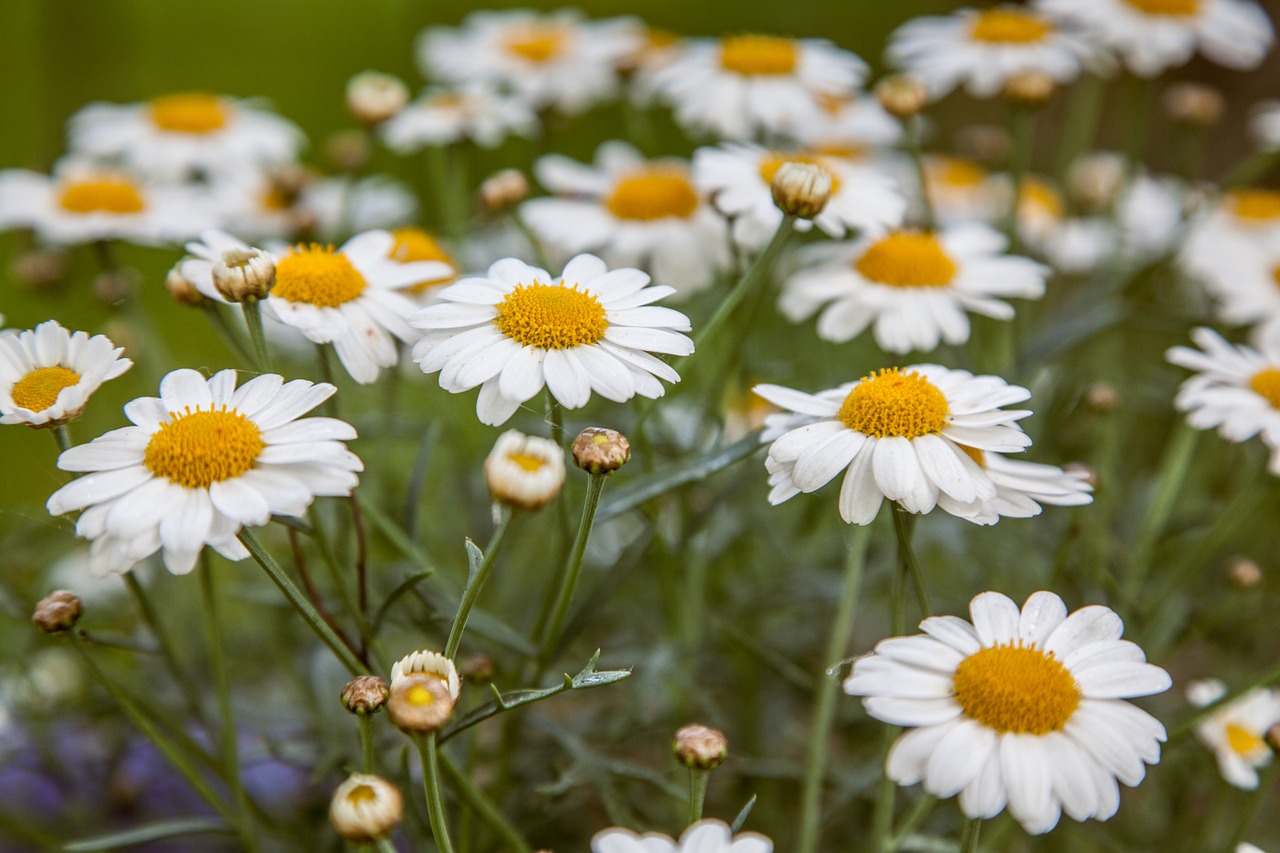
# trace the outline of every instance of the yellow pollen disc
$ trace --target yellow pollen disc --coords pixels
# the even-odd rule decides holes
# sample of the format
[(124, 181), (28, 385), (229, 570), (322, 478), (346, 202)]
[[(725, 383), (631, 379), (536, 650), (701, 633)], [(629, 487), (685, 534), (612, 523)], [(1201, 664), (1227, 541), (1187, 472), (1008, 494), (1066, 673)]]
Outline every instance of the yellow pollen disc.
[(1064, 213), (1064, 204), (1060, 193), (1048, 182), (1040, 178), (1028, 177), (1022, 184), (1020, 192), (1019, 204), (1023, 214), (1041, 212), (1055, 219), (1061, 219)]
[(408, 703), (415, 706), (421, 706), (433, 704), (436, 700), (432, 691), (424, 684), (419, 683), (412, 686), (406, 691), (405, 696)]
[(866, 377), (848, 394), (837, 415), (838, 419), (852, 430), (877, 438), (900, 437), (911, 439), (940, 432), (950, 411), (945, 395), (921, 374), (894, 367), (882, 370)]
[(254, 467), (255, 461), (266, 445), (257, 424), (240, 414), (224, 407), (220, 410), (201, 410), (170, 414), (174, 420), (163, 424), (151, 437), (145, 450), (144, 464), (156, 475), (188, 488), (207, 488), (213, 483), (238, 477)]
[(1280, 218), (1280, 191), (1261, 189), (1243, 189), (1232, 193), (1230, 198), (1232, 210), (1236, 217), (1243, 219), (1257, 221), (1267, 221)]
[(542, 64), (557, 58), (563, 53), (568, 35), (563, 27), (551, 24), (531, 24), (514, 29), (504, 40), (504, 45), (507, 51), (535, 64)]
[(278, 187), (272, 186), (260, 195), (260, 205), (263, 210), (271, 212), (280, 212), (289, 210), (291, 206), (291, 202), (288, 196)]
[(966, 716), (998, 732), (1042, 735), (1061, 730), (1071, 718), (1080, 703), (1081, 692), (1072, 674), (1052, 655), (1033, 648), (1009, 644), (983, 649), (962, 661), (956, 669), (953, 682), (956, 698)]
[(525, 471), (534, 472), (538, 471), (546, 464), (544, 459), (529, 454), (521, 453), (508, 454), (507, 458)]
[(156, 127), (168, 131), (192, 134), (206, 134), (223, 128), (229, 116), (229, 106), (221, 99), (212, 95), (200, 93), (187, 93), (164, 96), (152, 100), (149, 105), (151, 120)]
[(687, 218), (697, 210), (699, 202), (698, 194), (684, 169), (672, 166), (656, 166), (635, 171), (620, 177), (605, 203), (608, 210), (615, 216), (621, 219), (649, 221), (670, 217)]
[[(446, 263), (456, 269), (457, 265), (454, 259), (435, 238), (422, 229), (415, 226), (411, 226), (391, 230), (395, 241), (389, 257), (400, 263), (408, 263), (422, 261), (438, 261)], [(424, 281), (406, 288), (408, 293), (419, 294), (430, 288), (448, 283), (454, 279), (454, 275), (447, 275), (440, 278)]]
[(1199, 9), (1199, 0), (1123, 0), (1129, 5), (1147, 14), (1177, 16), (1188, 16), (1196, 14)]
[(965, 445), (958, 445), (960, 449), (968, 456), (981, 468), (986, 468), (985, 453), (983, 450)]
[(839, 158), (854, 161), (867, 159), (868, 149), (864, 146), (848, 144), (827, 144), (818, 146), (818, 153), (826, 157)]
[(603, 338), (609, 324), (603, 307), (594, 295), (573, 287), (535, 283), (518, 285), (497, 305), (498, 313), (492, 322), (504, 335), (523, 345), (548, 349), (564, 349), (596, 343)]
[(65, 210), (76, 213), (99, 213), (128, 214), (142, 212), (147, 206), (135, 185), (121, 177), (102, 177), (97, 179), (74, 181), (64, 185), (59, 198), (59, 205)]
[(973, 40), (994, 43), (1008, 43), (1025, 44), (1040, 41), (1052, 31), (1052, 26), (1039, 15), (1013, 8), (995, 8), (982, 11), (976, 15), (971, 26), (970, 35)]
[(967, 188), (974, 187), (982, 183), (986, 177), (986, 172), (982, 167), (972, 161), (959, 158), (945, 157), (940, 158), (940, 162), (930, 170), (930, 176), (946, 186)]
[(10, 395), (15, 405), (33, 412), (41, 412), (53, 406), (60, 391), (65, 388), (74, 386), (82, 379), (79, 374), (65, 367), (55, 366), (35, 369), (14, 384)]
[(772, 152), (765, 155), (759, 166), (760, 175), (766, 184), (772, 185), (773, 180), (780, 168), (787, 163), (801, 163), (816, 166), (828, 174), (832, 179), (831, 195), (834, 197), (838, 192), (840, 187), (840, 182), (837, 176), (826, 167), (818, 156), (799, 152)]
[(335, 252), (332, 246), (311, 245), (296, 246), (276, 264), (276, 281), (271, 295), (291, 301), (308, 303), (323, 307), (337, 307), (360, 296), (366, 287), (365, 279), (344, 254)]
[(1249, 382), (1249, 387), (1268, 401), (1273, 408), (1280, 409), (1280, 368), (1271, 367), (1263, 370), (1253, 376)]
[(1265, 741), (1256, 734), (1235, 723), (1229, 723), (1226, 727), (1226, 735), (1228, 744), (1233, 751), (1240, 755), (1244, 756), (1257, 751), (1261, 748), (1265, 748)]
[(957, 271), (956, 265), (932, 233), (904, 231), (892, 233), (871, 245), (854, 264), (858, 273), (871, 281), (897, 287), (943, 287), (951, 283)]
[(353, 788), (347, 795), (347, 801), (358, 804), (375, 801), (378, 797), (372, 786), (360, 784)]
[(722, 43), (720, 59), (721, 65), (725, 70), (748, 76), (779, 76), (793, 73), (798, 63), (798, 47), (794, 40), (774, 36), (754, 34), (745, 34), (725, 38)]

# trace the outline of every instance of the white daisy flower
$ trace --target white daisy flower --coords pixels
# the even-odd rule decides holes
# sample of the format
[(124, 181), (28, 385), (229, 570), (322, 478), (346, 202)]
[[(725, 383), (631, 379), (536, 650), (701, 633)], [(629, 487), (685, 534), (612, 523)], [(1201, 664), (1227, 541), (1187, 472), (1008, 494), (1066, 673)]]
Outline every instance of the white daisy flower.
[(1253, 244), (1228, 253), (1220, 251), (1211, 263), (1202, 251), (1208, 247), (1198, 246), (1194, 256), (1195, 274), (1215, 301), (1217, 314), (1222, 321), (1230, 324), (1252, 326), (1250, 338), (1254, 343), (1280, 342), (1280, 229), (1269, 239), (1260, 239)]
[[(1038, 250), (1045, 246), (1057, 231), (1065, 217), (1066, 209), (1062, 195), (1050, 180), (1034, 175), (1025, 175), (1020, 184), (1016, 215), (1019, 235), (1029, 245)], [(998, 177), (1004, 198), (1001, 208), (1007, 208), (1007, 200), (1011, 194), (1011, 182), (1005, 174)]]
[(676, 159), (646, 160), (629, 144), (616, 141), (600, 145), (592, 167), (555, 153), (538, 159), (534, 170), (539, 182), (558, 197), (533, 199), (521, 205), (521, 214), (538, 239), (561, 258), (589, 251), (600, 255), (610, 267), (638, 267), (684, 295), (708, 286), (729, 263), (728, 225), (695, 186), (687, 162)]
[(299, 418), (335, 393), (334, 386), (297, 380), (285, 384), (280, 375), (260, 375), (236, 389), (236, 371), (224, 370), (207, 379), (192, 369), (171, 371), (160, 383), (160, 398), (137, 398), (125, 406), (125, 414), (133, 424), (63, 452), (57, 464), (63, 471), (88, 472), (52, 494), (46, 506), (53, 516), (83, 509), (75, 527), (79, 536), (92, 540), (91, 561), (96, 573), (123, 572), (160, 550), (167, 568), (176, 575), (190, 572), (206, 544), (231, 560), (241, 560), (249, 554), (236, 537), (243, 526), (264, 526), (273, 515), (302, 516), (315, 497), (348, 495), (355, 488), (362, 462), (341, 443), (357, 436), (349, 424), (330, 418)]
[(1138, 175), (1122, 192), (1116, 203), (1116, 219), (1120, 228), (1122, 248), (1127, 258), (1141, 262), (1146, 262), (1162, 257), (1171, 251), (1182, 232), (1181, 227), (1185, 216), (1183, 187), (1177, 179), (1167, 176)]
[(456, 701), (460, 695), (461, 680), (454, 661), (440, 653), (427, 650), (418, 650), (398, 660), (392, 667), (389, 686), (394, 688), (398, 682), (412, 675), (423, 674), (434, 676), (444, 683), (451, 698)]
[(620, 70), (628, 80), (628, 93), (634, 103), (641, 106), (650, 106), (658, 95), (659, 85), (658, 74), (681, 56), (686, 46), (686, 41), (680, 36), (672, 32), (647, 26), (638, 21), (633, 51), (622, 58)]
[(405, 292), (425, 300), (432, 300), (439, 289), (453, 282), (463, 273), (459, 263), (437, 237), (417, 226), (408, 226), (390, 230), (394, 240), (388, 256), (393, 263), (404, 265), (427, 261), (446, 264), (449, 270), (442, 274), (435, 273), (405, 288)]
[(735, 835), (726, 823), (714, 819), (703, 819), (689, 826), (677, 841), (658, 833), (637, 834), (627, 829), (616, 827), (598, 832), (591, 840), (591, 853), (773, 853), (773, 842), (765, 836), (751, 832)]
[(387, 175), (373, 175), (356, 179), (346, 176), (327, 177), (308, 183), (299, 194), (294, 206), (295, 213), (308, 225), (309, 231), (321, 239), (334, 241), (367, 231), (392, 228), (411, 224), (417, 215), (418, 207), (417, 197), (405, 184)]
[(1253, 252), (1280, 241), (1280, 191), (1266, 188), (1243, 188), (1227, 193), (1205, 214), (1192, 223), (1179, 255), (1180, 262), (1190, 274), (1210, 284), (1211, 290), (1222, 277), (1219, 271), (1223, 259)]
[[(923, 159), (926, 188), (937, 222), (942, 226), (963, 222), (994, 222), (1006, 207), (1008, 196), (999, 179), (993, 176), (981, 165), (973, 160), (942, 155), (927, 155)], [(918, 188), (912, 194), (913, 199), (919, 196)]]
[(948, 16), (928, 16), (909, 20), (891, 34), (886, 54), (890, 64), (924, 83), (935, 99), (962, 85), (974, 97), (987, 98), (1000, 94), (1007, 81), (1014, 76), (1030, 73), (1046, 75), (1060, 85), (1069, 83), (1078, 77), (1092, 53), (1089, 44), (1077, 34), (1060, 29), (1052, 20), (1035, 11), (1015, 6), (998, 6), (982, 10), (962, 9)]
[(798, 133), (798, 142), (807, 149), (830, 156), (861, 160), (871, 151), (895, 146), (902, 140), (903, 132), (901, 124), (881, 106), (877, 98), (864, 94), (857, 94), (847, 97), (824, 97), (819, 100), (822, 110), (820, 119), (801, 128)]
[(1010, 459), (998, 453), (962, 446), (962, 450), (983, 469), (996, 487), (996, 495), (991, 501), (979, 501), (967, 506), (955, 503), (940, 496), (939, 503), (950, 513), (982, 525), (995, 524), (1001, 517), (1022, 518), (1038, 516), (1042, 510), (1041, 504), (1064, 506), (1079, 506), (1091, 503), (1093, 487), (1089, 482), (1089, 474), (1083, 470), (1066, 470), (1056, 466)]
[(988, 819), (1007, 808), (1029, 834), (1051, 831), (1063, 812), (1077, 821), (1111, 818), (1120, 804), (1117, 780), (1132, 788), (1145, 777), (1145, 764), (1157, 764), (1166, 732), (1160, 721), (1123, 699), (1157, 694), (1172, 686), (1167, 672), (1147, 662), (1140, 647), (1122, 639), (1123, 622), (1111, 609), (1093, 604), (1069, 614), (1060, 596), (1042, 590), (1031, 595), (1021, 609), (1000, 592), (985, 592), (970, 602), (971, 623), (954, 616), (930, 617), (919, 625), (924, 634), (883, 640), (870, 655), (858, 659), (844, 685), (845, 693), (861, 697), (869, 714), (882, 721), (911, 728), (892, 745), (885, 772), (901, 786), (922, 782), (927, 793), (943, 798), (959, 795), (960, 808), (972, 819)]
[(694, 185), (711, 197), (716, 207), (732, 221), (733, 238), (744, 247), (752, 250), (764, 247), (781, 223), (783, 215), (773, 201), (771, 186), (777, 172), (786, 162), (800, 162), (817, 166), (832, 176), (833, 188), (824, 210), (811, 220), (797, 219), (794, 226), (803, 232), (815, 226), (831, 237), (841, 238), (853, 230), (875, 235), (902, 224), (907, 204), (894, 182), (880, 171), (836, 158), (802, 152), (779, 152), (748, 144), (726, 143), (720, 146), (699, 148), (693, 155)]
[(1250, 132), (1259, 148), (1268, 151), (1280, 150), (1280, 100), (1269, 100), (1255, 104), (1251, 111), (1249, 126)]
[(79, 417), (91, 396), (103, 382), (119, 377), (132, 366), (132, 360), (120, 357), (124, 350), (102, 335), (91, 336), (82, 331), (70, 333), (56, 321), (50, 320), (40, 324), (33, 330), (0, 333), (0, 424), (25, 424), (35, 427), (53, 427)]
[(1059, 272), (1069, 275), (1082, 275), (1092, 272), (1113, 256), (1116, 250), (1117, 237), (1114, 223), (1105, 217), (1067, 217), (1039, 250), (1051, 266)]
[[(1280, 722), (1280, 690), (1262, 687), (1253, 689), (1218, 708), (1196, 725), (1196, 736), (1214, 753), (1221, 773), (1227, 782), (1240, 789), (1253, 790), (1259, 786), (1258, 769), (1270, 763), (1274, 754), (1264, 738), (1268, 730)], [(1227, 695), (1227, 686), (1216, 678), (1189, 683), (1186, 693), (1189, 701), (1197, 707), (1206, 707)]]
[(248, 101), (218, 95), (191, 92), (165, 95), (144, 103), (130, 104), (92, 103), (73, 114), (68, 125), (71, 148), (98, 158), (114, 159), (140, 174), (163, 180), (185, 180), (192, 177), (236, 173), (294, 161), (306, 138), (295, 124)]
[(1229, 343), (1211, 329), (1199, 326), (1190, 335), (1200, 350), (1180, 346), (1169, 349), (1165, 355), (1171, 363), (1199, 372), (1182, 384), (1174, 400), (1176, 408), (1187, 413), (1187, 424), (1198, 430), (1216, 429), (1224, 439), (1238, 444), (1259, 434), (1271, 451), (1269, 471), (1280, 477), (1280, 342), (1268, 342), (1261, 349)]
[(685, 127), (733, 140), (798, 136), (806, 126), (821, 120), (823, 97), (849, 98), (863, 81), (868, 67), (855, 55), (824, 40), (785, 38), (771, 35), (741, 34), (718, 40), (696, 39), (687, 42), (680, 55), (653, 76), (660, 96), (673, 105), (677, 121)]
[(521, 98), (503, 94), (484, 82), (455, 88), (433, 87), (404, 109), (379, 127), (378, 132), (385, 144), (397, 153), (410, 154), (427, 147), (450, 145), (463, 139), (469, 139), (486, 148), (498, 147), (510, 134), (529, 138), (538, 132), (539, 122), (536, 114), (528, 102)]
[(617, 88), (619, 61), (635, 49), (636, 34), (634, 26), (625, 19), (586, 21), (574, 10), (560, 10), (544, 14), (527, 10), (473, 11), (458, 28), (430, 28), (420, 35), (417, 46), (419, 63), (426, 76), (451, 84), (486, 83), (512, 91), (536, 108), (552, 107), (564, 113), (574, 114), (612, 96)]
[(568, 262), (560, 278), (510, 257), (492, 264), (485, 277), (467, 277), (438, 292), (439, 303), (420, 310), (409, 322), (426, 333), (414, 347), (413, 356), (425, 374), (439, 372), (440, 387), (455, 394), (480, 385), (476, 414), (483, 423), (496, 426), (505, 422), (525, 402), (545, 388), (566, 408), (584, 407), (593, 392), (618, 403), (637, 395), (655, 399), (665, 393), (660, 380), (679, 382), (677, 372), (650, 352), (682, 356), (693, 353), (692, 340), (680, 333), (691, 329), (685, 314), (650, 304), (675, 292), (668, 286), (648, 287), (650, 277), (637, 269), (608, 269), (605, 263), (592, 255), (579, 255)]
[(837, 344), (851, 340), (872, 325), (880, 349), (896, 353), (933, 350), (942, 342), (955, 345), (967, 342), (971, 328), (966, 311), (1007, 321), (1015, 315), (1005, 297), (1040, 298), (1049, 269), (1027, 258), (1002, 255), (1008, 240), (988, 226), (975, 223), (950, 227), (938, 233), (904, 230), (893, 231), (882, 237), (812, 247), (803, 255), (809, 263), (785, 280), (778, 309), (795, 323), (821, 312), (817, 327), (819, 337)]
[(1131, 72), (1141, 77), (1152, 78), (1167, 69), (1185, 64), (1197, 50), (1216, 63), (1235, 69), (1246, 70), (1257, 66), (1263, 59), (1273, 39), (1273, 27), (1266, 13), (1253, 0), (1036, 0), (1035, 7), (1051, 17), (1080, 26), (1088, 36), (1113, 51)]
[(888, 368), (851, 383), (813, 395), (774, 385), (757, 385), (754, 392), (787, 412), (766, 417), (762, 441), (772, 441), (765, 465), (770, 475), (770, 503), (777, 505), (802, 492), (814, 492), (845, 471), (839, 497), (839, 513), (848, 524), (870, 524), (886, 497), (914, 514), (996, 499), (997, 490), (990, 477), (961, 446), (989, 451), (1018, 452), (1032, 442), (1015, 422), (1031, 414), (1025, 410), (1005, 410), (999, 407), (1027, 400), (1031, 392), (995, 376), (981, 376), (928, 363), (904, 368)]

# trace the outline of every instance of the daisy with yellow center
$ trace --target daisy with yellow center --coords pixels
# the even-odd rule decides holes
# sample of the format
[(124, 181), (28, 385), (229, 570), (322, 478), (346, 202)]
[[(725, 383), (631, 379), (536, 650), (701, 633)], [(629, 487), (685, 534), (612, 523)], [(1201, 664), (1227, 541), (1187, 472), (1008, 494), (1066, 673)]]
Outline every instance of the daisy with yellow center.
[(447, 274), (426, 279), (407, 288), (408, 293), (421, 298), (431, 298), (435, 290), (452, 283), (462, 271), (452, 254), (443, 245), (439, 239), (416, 225), (393, 229), (391, 233), (395, 241), (390, 252), (390, 258), (397, 263), (406, 264), (426, 261), (444, 263), (450, 268)]
[(893, 67), (923, 82), (934, 97), (940, 97), (962, 85), (970, 95), (986, 98), (999, 94), (1009, 79), (1022, 74), (1045, 74), (1060, 84), (1069, 83), (1079, 75), (1092, 54), (1089, 44), (1078, 35), (1058, 28), (1050, 19), (1037, 12), (1019, 6), (998, 6), (982, 10), (962, 9), (950, 15), (915, 18), (902, 25), (890, 37), (887, 56)]
[(688, 826), (677, 840), (655, 832), (640, 834), (621, 827), (613, 827), (596, 833), (591, 842), (591, 853), (774, 853), (773, 841), (755, 831), (736, 834), (728, 824), (716, 819), (702, 819)]
[(509, 430), (501, 435), (486, 459), (484, 467), (486, 481), (491, 497), (499, 503), (527, 511), (536, 510), (548, 504), (559, 494), (566, 475), (564, 451), (557, 443), (548, 439), (526, 435), (515, 430)]
[(441, 387), (455, 394), (480, 386), (476, 412), (483, 423), (497, 426), (505, 422), (525, 402), (545, 389), (566, 408), (584, 407), (594, 392), (614, 402), (624, 402), (636, 395), (657, 399), (666, 392), (660, 380), (679, 382), (676, 371), (650, 353), (684, 356), (693, 353), (693, 342), (682, 333), (691, 329), (685, 314), (650, 304), (672, 292), (670, 287), (649, 287), (650, 277), (639, 269), (611, 269), (595, 255), (580, 255), (570, 260), (559, 278), (510, 257), (491, 265), (486, 276), (465, 278), (439, 292), (439, 303), (420, 310), (410, 323), (425, 333), (414, 347), (413, 357), (425, 374), (438, 373)]
[(615, 140), (599, 146), (593, 165), (582, 164), (561, 155), (546, 155), (536, 162), (535, 176), (555, 197), (529, 200), (521, 206), (522, 216), (539, 240), (561, 259), (583, 252), (597, 253), (610, 266), (637, 267), (684, 295), (707, 287), (729, 263), (727, 224), (695, 186), (687, 163), (676, 159), (646, 160), (629, 144)]
[(1211, 259), (1207, 254), (1208, 246), (1198, 239), (1184, 247), (1183, 262), (1214, 299), (1217, 316), (1225, 323), (1250, 327), (1249, 337), (1252, 342), (1265, 346), (1269, 342), (1280, 342), (1280, 228), (1271, 238), (1248, 241), (1229, 253), (1220, 249)]
[(1280, 190), (1257, 187), (1245, 187), (1225, 193), (1207, 213), (1192, 222), (1179, 255), (1179, 261), (1191, 274), (1205, 283), (1215, 297), (1232, 289), (1235, 270), (1226, 269), (1232, 262), (1245, 256), (1273, 253), (1280, 244)]
[(130, 359), (120, 357), (123, 350), (101, 335), (90, 336), (82, 331), (70, 333), (57, 322), (49, 319), (32, 330), (0, 333), (0, 424), (25, 424), (35, 427), (51, 427), (63, 424), (79, 416), (92, 394), (104, 382), (119, 376), (133, 365)]
[(357, 436), (350, 424), (330, 418), (300, 418), (336, 392), (332, 385), (296, 380), (286, 384), (279, 375), (261, 375), (237, 388), (235, 370), (224, 370), (207, 379), (192, 369), (170, 372), (161, 382), (159, 398), (137, 398), (124, 407), (131, 424), (64, 452), (57, 463), (62, 470), (86, 474), (53, 493), (46, 506), (53, 516), (81, 509), (76, 525), (77, 534), (92, 541), (90, 560), (95, 573), (123, 572), (160, 550), (171, 573), (188, 574), (206, 544), (233, 561), (249, 556), (236, 537), (242, 527), (267, 525), (273, 515), (301, 517), (316, 496), (347, 496), (356, 486), (362, 463), (342, 443)]
[(389, 686), (394, 690), (398, 682), (415, 675), (426, 675), (439, 679), (445, 686), (450, 697), (456, 701), (460, 695), (461, 680), (454, 661), (437, 652), (426, 650), (418, 650), (400, 659), (393, 665), (390, 676)]
[(1056, 826), (1062, 813), (1077, 821), (1110, 819), (1119, 806), (1119, 782), (1135, 787), (1145, 776), (1145, 765), (1157, 763), (1166, 733), (1162, 723), (1124, 699), (1162, 693), (1172, 685), (1168, 672), (1147, 662), (1140, 647), (1121, 639), (1124, 623), (1111, 609), (1094, 604), (1068, 614), (1061, 597), (1043, 590), (1030, 596), (1021, 609), (1005, 595), (988, 591), (971, 600), (969, 622), (954, 616), (929, 617), (919, 625), (924, 634), (883, 640), (870, 655), (858, 659), (843, 686), (847, 694), (860, 697), (871, 717), (910, 729), (892, 745), (885, 772), (901, 786), (922, 783), (927, 793), (942, 798), (958, 795), (961, 810), (972, 819), (990, 819), (1007, 807), (1027, 832), (1041, 835)]
[(911, 513), (927, 513), (939, 506), (946, 510), (996, 498), (996, 487), (983, 469), (963, 448), (1003, 452), (1020, 452), (1032, 442), (1015, 422), (1031, 414), (1025, 410), (1005, 410), (1000, 407), (1028, 399), (1030, 392), (994, 376), (975, 376), (965, 371), (927, 364), (879, 370), (855, 382), (812, 395), (775, 385), (756, 385), (755, 394), (786, 411), (766, 417), (762, 441), (771, 442), (765, 468), (769, 471), (770, 504), (779, 504), (802, 492), (814, 492), (844, 472), (839, 498), (840, 515), (848, 524), (871, 524), (886, 497)]
[(1012, 459), (999, 453), (961, 446), (962, 450), (985, 472), (995, 486), (995, 496), (989, 500), (979, 500), (967, 505), (954, 502), (947, 496), (940, 494), (939, 505), (952, 514), (979, 525), (993, 525), (1002, 517), (1023, 518), (1038, 516), (1042, 511), (1042, 504), (1062, 506), (1079, 506), (1091, 503), (1093, 487), (1090, 483), (1088, 471), (1080, 468), (1064, 469), (1058, 466)]
[[(1253, 689), (1217, 708), (1196, 726), (1196, 734), (1199, 740), (1214, 753), (1222, 776), (1229, 783), (1244, 790), (1255, 790), (1259, 784), (1258, 769), (1269, 764), (1274, 755), (1265, 738), (1268, 730), (1280, 722), (1280, 691), (1273, 688), (1260, 687)], [(1186, 694), (1192, 705), (1203, 708), (1227, 696), (1226, 684), (1216, 678), (1189, 683)]]
[[(992, 174), (980, 163), (964, 158), (934, 154), (925, 156), (923, 161), (926, 186), (936, 219), (941, 226), (964, 222), (993, 222), (1007, 207), (1008, 195), (1000, 178)], [(919, 193), (915, 192), (912, 197), (918, 197)]]
[(437, 87), (427, 90), (415, 101), (379, 127), (379, 134), (388, 147), (401, 154), (409, 154), (427, 147), (448, 145), (467, 138), (486, 148), (498, 147), (509, 135), (529, 137), (537, 132), (539, 124), (535, 111), (525, 99), (500, 92), (490, 84), (481, 82), (469, 84), (456, 89)]

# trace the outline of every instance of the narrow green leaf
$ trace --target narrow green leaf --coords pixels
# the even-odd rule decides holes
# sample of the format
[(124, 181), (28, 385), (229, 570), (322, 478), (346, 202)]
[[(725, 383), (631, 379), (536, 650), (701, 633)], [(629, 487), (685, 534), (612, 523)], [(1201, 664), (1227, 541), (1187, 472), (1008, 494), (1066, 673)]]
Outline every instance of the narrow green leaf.
[(691, 463), (683, 463), (631, 481), (612, 491), (609, 497), (601, 501), (595, 519), (597, 524), (635, 508), (653, 499), (681, 487), (704, 479), (752, 455), (763, 446), (756, 432), (734, 443), (715, 449)]
[(68, 843), (63, 849), (69, 853), (82, 853), (134, 846), (158, 840), (205, 833), (233, 834), (232, 828), (219, 821), (201, 818), (166, 821), (130, 830), (75, 842)]
[(732, 823), (731, 827), (731, 831), (735, 833), (739, 832), (745, 823), (754, 807), (758, 799), (758, 795), (753, 794), (748, 801), (740, 811)]

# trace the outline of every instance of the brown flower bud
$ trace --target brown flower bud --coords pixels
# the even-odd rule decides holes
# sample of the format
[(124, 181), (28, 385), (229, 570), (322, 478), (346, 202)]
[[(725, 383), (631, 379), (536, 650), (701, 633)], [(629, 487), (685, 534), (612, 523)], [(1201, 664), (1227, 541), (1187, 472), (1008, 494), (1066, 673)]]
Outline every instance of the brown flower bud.
[(215, 287), (224, 298), (233, 303), (254, 302), (265, 299), (275, 282), (275, 262), (269, 254), (253, 247), (245, 249), (231, 249), (223, 252), (221, 260), (213, 265), (212, 276)]
[(963, 127), (955, 134), (955, 149), (962, 157), (986, 163), (1002, 163), (1007, 160), (1011, 145), (1008, 132), (999, 126), (986, 124), (976, 124)]
[(353, 76), (348, 83), (346, 90), (346, 101), (348, 109), (356, 120), (367, 125), (376, 125), (398, 114), (408, 104), (409, 92), (404, 82), (394, 75), (373, 71), (365, 71)]
[(1055, 80), (1049, 75), (1039, 71), (1027, 71), (1012, 75), (1005, 82), (1003, 95), (1010, 101), (1031, 108), (1038, 108), (1047, 103), (1056, 88)]
[(891, 114), (900, 119), (908, 118), (921, 112), (928, 103), (928, 92), (922, 82), (908, 75), (898, 74), (886, 77), (879, 81), (875, 87), (874, 92), (882, 107)]
[(1259, 586), (1264, 578), (1263, 572), (1258, 563), (1244, 556), (1239, 556), (1232, 560), (1228, 568), (1228, 574), (1233, 584), (1242, 589), (1253, 589)]
[(496, 172), (483, 181), (478, 191), (478, 197), (481, 208), (486, 215), (498, 216), (512, 209), (528, 196), (529, 188), (528, 180), (521, 170), (510, 168)]
[(10, 268), (11, 275), (17, 282), (36, 290), (59, 284), (64, 280), (68, 271), (68, 264), (66, 254), (60, 251), (37, 249), (24, 252), (16, 256), (11, 263)]
[(390, 690), (386, 681), (376, 675), (357, 676), (345, 685), (341, 693), (341, 698), (344, 706), (350, 713), (362, 716), (374, 714), (381, 710), (388, 700)]
[(1162, 93), (1161, 102), (1167, 115), (1175, 122), (1194, 128), (1207, 128), (1219, 122), (1225, 109), (1224, 99), (1220, 91), (1213, 87), (1195, 82), (1180, 82), (1170, 86)]
[(494, 678), (495, 666), (493, 659), (486, 655), (480, 654), (469, 658), (463, 663), (462, 674), (468, 681), (489, 682)]
[(376, 775), (354, 773), (335, 790), (330, 805), (330, 821), (336, 831), (344, 838), (353, 842), (366, 843), (375, 841), (388, 835), (403, 819), (404, 807), (402, 795), (392, 783)]
[(324, 156), (339, 172), (359, 172), (368, 162), (371, 151), (369, 136), (363, 129), (350, 129), (338, 132), (329, 137), (324, 146)]
[(1121, 398), (1119, 392), (1113, 385), (1103, 382), (1097, 382), (1089, 385), (1084, 391), (1084, 403), (1091, 410), (1098, 413), (1108, 413), (1114, 411), (1121, 404)]
[(826, 169), (814, 164), (798, 162), (786, 162), (776, 171), (771, 184), (772, 197), (776, 206), (786, 214), (804, 219), (812, 219), (824, 209), (830, 198), (834, 185), (833, 177)]
[(575, 439), (572, 448), (573, 459), (577, 466), (591, 474), (607, 474), (619, 469), (630, 459), (630, 443), (623, 434), (611, 429), (595, 427), (585, 428)]
[(727, 756), (727, 739), (721, 731), (701, 724), (691, 724), (683, 727), (676, 732), (673, 744), (673, 751), (676, 758), (682, 765), (691, 769), (711, 770), (719, 766)]
[(33, 613), (32, 621), (40, 630), (50, 634), (61, 633), (71, 629), (82, 615), (83, 609), (80, 598), (70, 591), (59, 590), (52, 593), (37, 603)]
[(181, 271), (181, 261), (172, 267), (166, 275), (164, 283), (166, 289), (173, 298), (178, 302), (185, 305), (196, 307), (208, 301), (207, 297), (199, 291), (195, 284), (183, 275)]
[(456, 702), (450, 691), (448, 683), (435, 674), (418, 672), (394, 679), (386, 707), (393, 723), (406, 733), (425, 734), (436, 731), (445, 725), (453, 715)]

